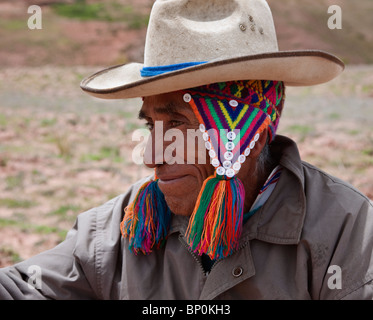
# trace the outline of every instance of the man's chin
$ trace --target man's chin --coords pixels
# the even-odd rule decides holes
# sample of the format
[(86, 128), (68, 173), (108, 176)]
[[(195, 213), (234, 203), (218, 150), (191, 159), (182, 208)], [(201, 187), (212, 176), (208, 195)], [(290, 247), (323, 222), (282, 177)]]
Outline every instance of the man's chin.
[(187, 205), (182, 202), (181, 203), (179, 198), (177, 199), (170, 197), (165, 196), (165, 199), (168, 206), (172, 212), (173, 214), (178, 215), (185, 216), (189, 216), (192, 214), (194, 207), (195, 206)]

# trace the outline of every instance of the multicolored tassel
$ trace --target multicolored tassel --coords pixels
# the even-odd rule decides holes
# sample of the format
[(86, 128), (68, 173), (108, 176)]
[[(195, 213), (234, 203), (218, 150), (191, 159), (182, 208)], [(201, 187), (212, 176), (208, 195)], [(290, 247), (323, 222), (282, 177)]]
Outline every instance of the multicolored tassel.
[(146, 182), (139, 190), (134, 200), (129, 206), (125, 208), (125, 216), (120, 226), (121, 232), (123, 237), (128, 237), (129, 241), (129, 249), (135, 253), (141, 252), (144, 254), (149, 254), (152, 250), (152, 248), (158, 248), (162, 247), (167, 237), (171, 219), (171, 212), (166, 202), (163, 194), (159, 188), (158, 184), (158, 180)]
[(230, 179), (226, 179), (221, 176), (215, 174), (205, 180), (196, 203), (195, 209), (190, 218), (186, 234), (186, 239), (192, 250), (200, 255), (206, 254), (212, 259), (217, 259), (228, 256), (233, 253), (235, 249), (237, 249), (242, 227), (243, 211), (245, 192), (242, 182), (236, 177)]

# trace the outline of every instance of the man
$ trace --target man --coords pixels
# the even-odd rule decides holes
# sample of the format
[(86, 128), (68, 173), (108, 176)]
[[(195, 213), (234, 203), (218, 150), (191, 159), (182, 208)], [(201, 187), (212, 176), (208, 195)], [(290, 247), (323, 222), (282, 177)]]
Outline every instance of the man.
[[(124, 194), (99, 207), (81, 214), (64, 242), (53, 249), (13, 266), (0, 271), (0, 297), (10, 299), (348, 299), (373, 299), (373, 207), (370, 200), (346, 183), (300, 160), (296, 144), (288, 138), (275, 135), (284, 102), (286, 85), (313, 85), (331, 80), (343, 71), (343, 63), (337, 58), (322, 51), (279, 51), (270, 10), (264, 0), (232, 0), (218, 1), (156, 0), (153, 7), (146, 40), (144, 64), (131, 64), (109, 68), (89, 77), (82, 82), (83, 91), (104, 99), (143, 97), (143, 104), (138, 116), (145, 120), (152, 134), (144, 154), (144, 163), (155, 170), (154, 175), (136, 183)], [(176, 129), (184, 138), (181, 142), (164, 139), (163, 133)], [(189, 144), (188, 138), (191, 132), (198, 132), (204, 144)], [(30, 277), (30, 269), (39, 271), (39, 282)], [(175, 142), (176, 156), (164, 151)], [(206, 152), (205, 156), (198, 156), (201, 150)]]

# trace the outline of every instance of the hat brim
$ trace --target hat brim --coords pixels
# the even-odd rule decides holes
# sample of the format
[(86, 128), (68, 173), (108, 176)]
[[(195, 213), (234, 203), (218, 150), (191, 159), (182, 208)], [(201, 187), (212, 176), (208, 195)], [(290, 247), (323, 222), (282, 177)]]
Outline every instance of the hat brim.
[(90, 95), (105, 99), (121, 99), (142, 97), (170, 92), (218, 82), (238, 80), (266, 80), (283, 81), (288, 86), (306, 86), (315, 85), (327, 82), (338, 76), (344, 69), (344, 63), (337, 57), (324, 51), (314, 50), (305, 50), (301, 51), (283, 51), (246, 56), (222, 60), (218, 60), (151, 77), (143, 77), (139, 74), (143, 64), (133, 63), (111, 67), (98, 72), (88, 77), (81, 82), (81, 88)]

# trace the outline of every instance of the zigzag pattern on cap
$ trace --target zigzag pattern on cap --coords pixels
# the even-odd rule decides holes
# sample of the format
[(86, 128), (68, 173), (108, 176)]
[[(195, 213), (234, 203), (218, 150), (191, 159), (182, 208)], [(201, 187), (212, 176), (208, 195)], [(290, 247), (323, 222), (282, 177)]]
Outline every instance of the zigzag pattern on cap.
[[(223, 108), (224, 115), (220, 113), (218, 115), (221, 121), (224, 116), (227, 122), (220, 124), (225, 125), (224, 129), (231, 129), (240, 128), (236, 121), (242, 119), (243, 115), (248, 109), (243, 109), (242, 104), (253, 106), (260, 109), (266, 114), (270, 116), (273, 126), (277, 128), (279, 117), (282, 111), (283, 105), (282, 101), (284, 96), (284, 86), (282, 81), (266, 81), (250, 80), (248, 81), (236, 81), (216, 83), (191, 89), (188, 92), (192, 91), (196, 94), (201, 96), (214, 96), (222, 101), (219, 105), (214, 104), (214, 108), (218, 111), (218, 109)], [(234, 99), (241, 105), (235, 106), (229, 105), (229, 102)], [(202, 111), (200, 107), (198, 111)]]
[[(266, 127), (270, 128), (269, 133), (270, 141), (272, 141), (278, 126), (279, 117), (281, 113), (283, 105), (284, 87), (282, 82), (270, 81), (256, 81), (237, 81), (217, 83), (185, 90), (194, 97), (189, 103), (198, 119), (204, 126), (209, 138), (207, 148), (213, 150), (212, 155), (216, 155), (221, 165), (226, 159), (222, 156), (228, 151), (233, 152), (232, 163), (236, 162), (241, 154), (248, 155), (247, 149), (250, 150), (253, 145), (258, 138), (257, 134), (262, 132)], [(233, 139), (228, 139), (227, 134), (230, 130), (234, 132)], [(226, 144), (233, 141), (233, 149), (228, 149)], [(225, 134), (222, 134), (221, 130), (225, 130)]]

